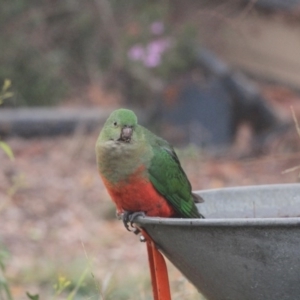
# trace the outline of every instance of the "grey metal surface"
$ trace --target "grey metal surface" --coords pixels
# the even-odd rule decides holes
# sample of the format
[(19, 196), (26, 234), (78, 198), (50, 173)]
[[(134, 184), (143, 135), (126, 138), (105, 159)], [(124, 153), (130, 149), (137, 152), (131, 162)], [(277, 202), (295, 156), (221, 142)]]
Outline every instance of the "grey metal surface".
[(198, 289), (209, 300), (296, 300), (300, 298), (300, 184), (287, 184), (283, 185), (274, 185), (231, 188), (198, 192), (206, 199), (204, 204), (199, 204), (199, 208), (207, 219), (176, 219), (154, 218), (137, 218), (136, 223), (147, 231), (165, 255)]

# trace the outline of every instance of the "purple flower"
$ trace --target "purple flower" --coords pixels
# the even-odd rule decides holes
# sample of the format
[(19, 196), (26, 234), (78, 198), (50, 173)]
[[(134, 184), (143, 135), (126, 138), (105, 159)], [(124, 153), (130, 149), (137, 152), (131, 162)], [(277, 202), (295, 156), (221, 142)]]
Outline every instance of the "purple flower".
[(159, 21), (155, 21), (157, 22), (154, 22), (150, 25), (150, 29), (151, 33), (155, 35), (159, 35), (163, 34), (164, 30), (164, 26), (163, 22)]
[(146, 57), (143, 60), (144, 65), (149, 68), (153, 68), (158, 66), (161, 62), (161, 55), (159, 55), (156, 53), (148, 53)]
[(133, 61), (139, 61), (143, 62), (144, 65), (149, 68), (154, 68), (160, 65), (161, 63), (163, 53), (171, 47), (172, 45), (170, 38), (161, 38), (155, 40), (151, 42), (145, 47), (141, 44), (137, 44), (133, 46), (129, 49), (127, 54), (129, 59)]
[(134, 61), (141, 60), (143, 60), (145, 56), (145, 51), (144, 47), (139, 44), (137, 44), (130, 48), (127, 54), (129, 58), (130, 59)]
[(170, 48), (171, 44), (170, 40), (166, 38), (162, 39), (158, 39), (153, 41), (149, 43), (146, 50), (147, 50), (147, 54), (150, 53), (156, 53), (160, 55), (166, 51), (166, 50)]
[(149, 43), (146, 49), (145, 55), (143, 59), (143, 62), (146, 67), (153, 68), (158, 66), (161, 62), (162, 55), (171, 45), (171, 44), (170, 40), (165, 38), (166, 39), (158, 39), (153, 41)]

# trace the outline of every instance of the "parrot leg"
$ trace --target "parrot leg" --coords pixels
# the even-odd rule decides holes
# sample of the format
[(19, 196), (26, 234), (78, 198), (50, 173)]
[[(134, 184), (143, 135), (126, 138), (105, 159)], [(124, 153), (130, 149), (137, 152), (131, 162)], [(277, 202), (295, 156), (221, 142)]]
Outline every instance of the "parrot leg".
[[(138, 229), (133, 227), (133, 222), (136, 217), (140, 216), (145, 217), (145, 213), (141, 211), (137, 212), (124, 211), (122, 220), (125, 227), (128, 231), (132, 231), (130, 228), (131, 227), (134, 228), (133, 232), (136, 234), (140, 233)], [(130, 227), (129, 226), (130, 224)]]
[(123, 213), (117, 210), (116, 213), (116, 218), (119, 220), (123, 219), (122, 218)]

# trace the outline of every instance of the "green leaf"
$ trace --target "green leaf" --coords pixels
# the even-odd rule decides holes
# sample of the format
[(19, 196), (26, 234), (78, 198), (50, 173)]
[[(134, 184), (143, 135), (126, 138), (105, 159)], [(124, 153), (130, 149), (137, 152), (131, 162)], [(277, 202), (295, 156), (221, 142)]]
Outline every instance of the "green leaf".
[(3, 100), (4, 100), (8, 98), (10, 98), (15, 94), (12, 92), (5, 92), (4, 94), (0, 96), (2, 101)]
[(3, 101), (8, 98), (10, 98), (15, 94), (12, 92), (8, 92), (8, 90), (11, 86), (11, 80), (7, 79), (6, 78), (2, 87), (2, 90), (0, 92), (0, 105), (3, 104)]
[(34, 295), (32, 295), (28, 292), (26, 292), (27, 297), (32, 300), (39, 300), (39, 295), (38, 294)]
[(2, 148), (2, 149), (7, 155), (11, 160), (14, 160), (14, 155), (12, 150), (8, 144), (4, 142), (0, 141), (0, 148)]
[(11, 80), (9, 79), (5, 79), (2, 89), (4, 92), (8, 90), (11, 85)]

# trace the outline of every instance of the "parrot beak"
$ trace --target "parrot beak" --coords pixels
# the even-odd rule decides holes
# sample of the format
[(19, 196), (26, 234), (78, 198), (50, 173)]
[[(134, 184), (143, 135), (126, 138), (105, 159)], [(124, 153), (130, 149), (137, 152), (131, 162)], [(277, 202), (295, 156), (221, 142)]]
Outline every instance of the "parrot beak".
[(133, 131), (133, 129), (130, 125), (130, 127), (128, 126), (126, 126), (122, 128), (120, 138), (119, 140), (125, 142), (130, 142)]

